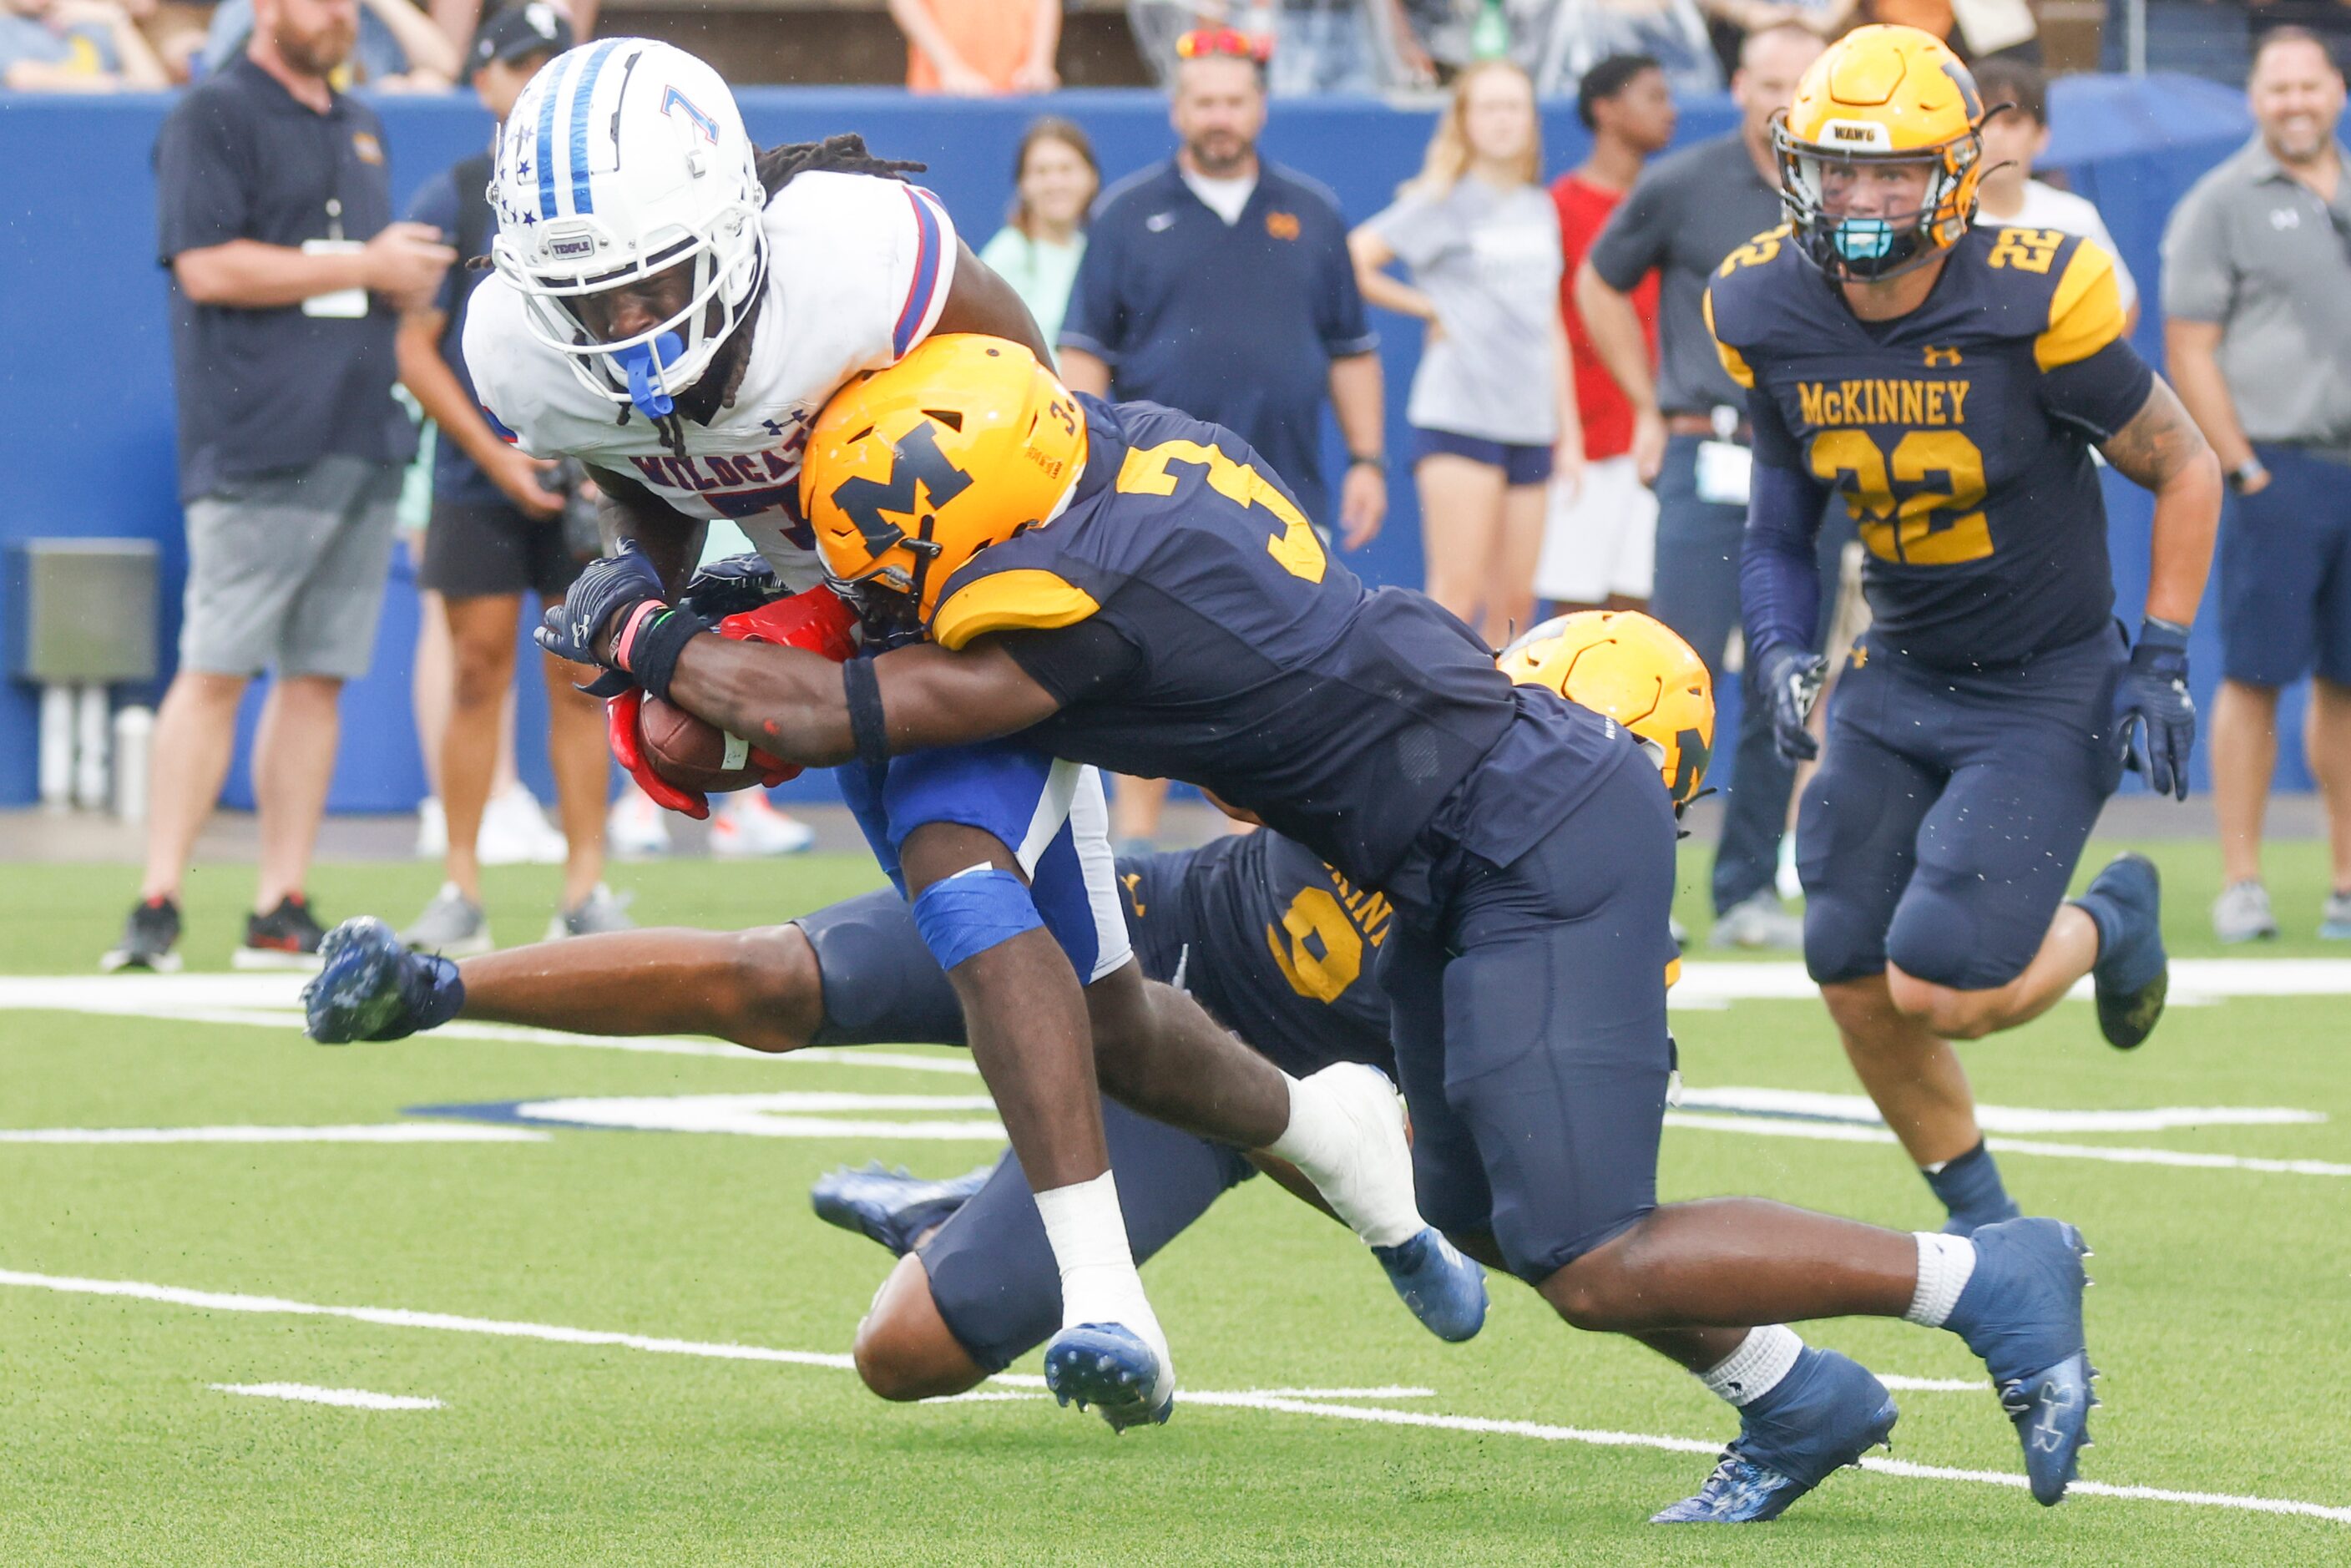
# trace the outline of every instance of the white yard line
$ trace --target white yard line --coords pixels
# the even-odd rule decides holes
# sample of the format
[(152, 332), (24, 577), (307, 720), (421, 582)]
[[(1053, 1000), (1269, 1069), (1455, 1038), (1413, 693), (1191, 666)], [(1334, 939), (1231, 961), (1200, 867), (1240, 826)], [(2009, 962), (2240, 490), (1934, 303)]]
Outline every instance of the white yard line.
[[(1996, 1152), (2115, 1163), (2340, 1177), (2351, 1176), (2351, 1165), (2310, 1160), (2270, 1158), (2126, 1146), (2088, 1145), (1993, 1136), (1985, 1141)], [(1666, 1126), (1755, 1135), (1829, 1141), (1886, 1144), (1896, 1142), (1893, 1133), (1881, 1127), (1745, 1116), (1668, 1112), (1664, 1118)]]
[(551, 1134), (532, 1129), (457, 1122), (412, 1122), (395, 1124), (313, 1126), (233, 1125), (172, 1127), (61, 1128), (0, 1129), (0, 1144), (70, 1145), (299, 1144), (326, 1143), (397, 1145), (476, 1143), (542, 1143), (551, 1141)]
[[(845, 1369), (854, 1365), (850, 1355), (687, 1340), (396, 1309), (330, 1306), (271, 1297), (193, 1290), (146, 1282), (85, 1279), (0, 1270), (0, 1285), (77, 1294), (127, 1298), (199, 1310), (338, 1318), (392, 1327), (416, 1328), (739, 1361), (758, 1361)], [(1722, 1448), (1719, 1441), (1342, 1404), (1276, 1392), (1184, 1390), (1179, 1402), (1340, 1420), (1611, 1447), (1713, 1455)], [(2351, 1507), (2235, 1494), (2078, 1481), (2072, 1494), (2305, 1517), (2351, 1524)], [(1862, 1468), (1886, 1476), (2019, 1488), (2027, 1484), (2021, 1475), (1867, 1458)], [(995, 1381), (1029, 1387), (1042, 1379), (1007, 1376)]]
[(286, 1383), (251, 1385), (211, 1384), (214, 1390), (235, 1395), (363, 1409), (407, 1411), (442, 1409), (444, 1402), (435, 1398), (390, 1395), (362, 1390), (332, 1388)]

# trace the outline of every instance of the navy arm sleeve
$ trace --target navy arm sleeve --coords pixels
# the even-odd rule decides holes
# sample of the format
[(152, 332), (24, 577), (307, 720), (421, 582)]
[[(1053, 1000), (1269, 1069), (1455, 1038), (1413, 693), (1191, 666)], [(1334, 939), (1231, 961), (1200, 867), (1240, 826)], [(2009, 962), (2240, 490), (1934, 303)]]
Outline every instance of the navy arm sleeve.
[(2154, 373), (2126, 340), (2118, 338), (2086, 358), (2043, 372), (2041, 384), (2044, 402), (2053, 416), (2084, 431), (2094, 443), (2105, 443), (2123, 428), (2144, 407), (2152, 390)]
[(1779, 643), (1810, 648), (1818, 622), (1821, 589), (1814, 544), (1829, 497), (1828, 487), (1809, 474), (1799, 447), (1767, 391), (1750, 390), (1748, 402), (1754, 442), (1750, 506), (1740, 563), (1740, 587), (1744, 639), (1751, 661)]
[(1140, 663), (1140, 651), (1120, 632), (1101, 618), (1089, 618), (1065, 627), (1049, 630), (1021, 630), (998, 633), (1005, 648), (1020, 668), (1065, 706), (1120, 685)]

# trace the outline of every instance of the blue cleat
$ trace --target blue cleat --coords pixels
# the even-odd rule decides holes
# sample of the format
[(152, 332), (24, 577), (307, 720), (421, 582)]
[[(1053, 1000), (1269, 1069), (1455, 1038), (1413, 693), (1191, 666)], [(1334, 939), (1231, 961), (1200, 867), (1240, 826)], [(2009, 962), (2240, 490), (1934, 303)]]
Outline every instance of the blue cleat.
[(455, 964), (441, 956), (412, 953), (382, 921), (371, 916), (344, 921), (325, 936), (319, 946), (320, 970), (302, 989), (307, 1033), (316, 1041), (328, 1044), (394, 1040), (448, 1022), (464, 1005), (464, 987)]
[(892, 1171), (875, 1160), (861, 1169), (840, 1167), (819, 1178), (810, 1192), (817, 1217), (839, 1228), (864, 1235), (902, 1258), (976, 1195), (997, 1167), (993, 1162), (957, 1177), (935, 1181), (914, 1178), (903, 1166)]
[(1171, 1414), (1176, 1390), (1173, 1371), (1166, 1359), (1133, 1331), (1116, 1323), (1089, 1323), (1063, 1329), (1048, 1344), (1043, 1360), (1047, 1386), (1060, 1405), (1095, 1409), (1116, 1433), (1139, 1424), (1164, 1424)]
[(1867, 1369), (1837, 1352), (1807, 1347), (1781, 1385), (1743, 1409), (1741, 1429), (1699, 1492), (1654, 1515), (1651, 1523), (1750, 1523), (1771, 1521), (1840, 1468), (1856, 1464), (1869, 1448), (1886, 1442), (1899, 1415), (1890, 1393)]
[(1458, 1343), (1474, 1337), (1481, 1330), (1489, 1301), (1481, 1265), (1461, 1254), (1441, 1232), (1430, 1226), (1398, 1246), (1372, 1248), (1400, 1298), (1421, 1322), (1442, 1340)]
[(2045, 1507), (2060, 1502), (2078, 1470), (2079, 1453), (2090, 1445), (2087, 1414), (2096, 1404), (2083, 1320), (2083, 1291), (2088, 1281), (2082, 1261), (2090, 1254), (2075, 1227), (2053, 1219), (2032, 1217), (1982, 1228), (1971, 1238), (1977, 1253), (1976, 1265), (1947, 1322), (1987, 1363), (2001, 1406), (2019, 1433), (2032, 1496)]
[(2117, 1050), (2134, 1050), (2150, 1035), (2164, 1009), (2168, 989), (2168, 957), (2160, 929), (2160, 884), (2158, 868), (2144, 856), (2125, 852), (2102, 870), (2078, 902), (2098, 925), (2102, 946), (2092, 972), (2097, 1016), (2104, 1037)]

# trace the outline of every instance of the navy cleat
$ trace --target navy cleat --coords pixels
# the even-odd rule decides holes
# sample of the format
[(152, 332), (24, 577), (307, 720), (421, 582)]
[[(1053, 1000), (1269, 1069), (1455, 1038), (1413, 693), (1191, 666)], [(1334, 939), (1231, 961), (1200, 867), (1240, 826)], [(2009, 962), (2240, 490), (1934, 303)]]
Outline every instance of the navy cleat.
[(372, 916), (346, 920), (326, 935), (319, 946), (320, 970), (302, 989), (307, 1033), (316, 1041), (329, 1044), (395, 1040), (450, 1021), (464, 1004), (464, 987), (455, 963), (438, 956), (417, 954), (404, 946), (388, 925)]
[(2060, 1502), (2078, 1470), (2079, 1453), (2089, 1445), (2088, 1413), (2095, 1405), (2082, 1311), (2088, 1250), (2075, 1228), (2052, 1218), (2029, 1218), (1982, 1228), (1973, 1235), (1977, 1262), (1947, 1322), (1987, 1363), (2001, 1406), (2019, 1434), (2032, 1496), (2045, 1507)]
[(1116, 1323), (1089, 1323), (1063, 1329), (1050, 1342), (1044, 1355), (1044, 1375), (1049, 1390), (1064, 1407), (1074, 1401), (1080, 1409), (1094, 1408), (1116, 1433), (1136, 1425), (1165, 1423), (1171, 1414), (1176, 1388), (1169, 1361), (1133, 1331)]
[(1780, 1385), (1742, 1409), (1741, 1430), (1699, 1492), (1654, 1515), (1651, 1523), (1752, 1523), (1773, 1520), (1839, 1469), (1856, 1464), (1869, 1448), (1886, 1443), (1899, 1415), (1890, 1393), (1867, 1369), (1839, 1353), (1807, 1347)]
[(1457, 1343), (1473, 1338), (1481, 1330), (1489, 1302), (1483, 1268), (1461, 1254), (1441, 1232), (1430, 1226), (1399, 1246), (1372, 1248), (1400, 1298), (1421, 1322), (1442, 1340)]
[(817, 1179), (810, 1193), (816, 1216), (832, 1225), (864, 1236), (902, 1257), (976, 1196), (997, 1167), (994, 1164), (983, 1166), (961, 1176), (935, 1181), (913, 1177), (903, 1166), (892, 1171), (874, 1160), (861, 1169), (840, 1167)]
[(2077, 903), (2092, 915), (2100, 933), (2100, 952), (2092, 973), (2100, 1030), (2110, 1044), (2120, 1050), (2134, 1050), (2151, 1034), (2164, 1009), (2168, 989), (2168, 957), (2160, 929), (2160, 884), (2158, 868), (2143, 855), (2125, 852), (2102, 870)]

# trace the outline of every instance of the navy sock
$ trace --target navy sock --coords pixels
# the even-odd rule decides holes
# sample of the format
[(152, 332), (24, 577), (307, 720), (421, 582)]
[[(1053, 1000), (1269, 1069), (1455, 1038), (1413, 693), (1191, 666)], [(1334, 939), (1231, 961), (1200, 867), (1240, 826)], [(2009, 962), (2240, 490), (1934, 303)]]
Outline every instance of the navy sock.
[(2102, 959), (2113, 951), (2121, 933), (2123, 915), (2111, 899), (2094, 885), (2079, 896), (2068, 901), (2090, 915), (2097, 930), (2099, 940), (2098, 957)]
[(1921, 1171), (1928, 1185), (1948, 1209), (1952, 1219), (1972, 1228), (2020, 1217), (2021, 1209), (2005, 1191), (1997, 1166), (1985, 1143), (1980, 1141), (1970, 1151), (1944, 1164), (1939, 1169)]
[(403, 1038), (413, 1031), (433, 1030), (456, 1017), (465, 1001), (465, 988), (455, 963), (437, 955), (412, 954), (402, 968), (400, 987), (404, 1014), (398, 1021), (398, 1034), (378, 1034), (377, 1039)]

